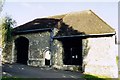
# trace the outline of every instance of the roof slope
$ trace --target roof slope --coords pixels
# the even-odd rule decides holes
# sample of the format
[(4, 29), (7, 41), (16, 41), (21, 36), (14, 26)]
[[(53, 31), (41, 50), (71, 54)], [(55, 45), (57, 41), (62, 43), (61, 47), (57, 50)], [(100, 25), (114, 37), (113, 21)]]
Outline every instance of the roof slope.
[(55, 18), (56, 19), (62, 17), (63, 21), (67, 26), (68, 24), (70, 28), (71, 27), (75, 30), (79, 30), (77, 31), (82, 32), (86, 34), (104, 34), (113, 33), (116, 31), (105, 22), (100, 18), (92, 11), (90, 10), (85, 10), (87, 11), (77, 12), (69, 13), (65, 15), (59, 16), (61, 15), (56, 16), (52, 16), (51, 18)]
[(37, 19), (25, 24), (20, 26), (14, 29), (17, 30), (23, 30), (36, 29), (47, 28), (51, 28), (55, 27), (55, 26), (62, 18), (62, 22), (66, 25), (74, 30), (78, 30), (76, 31), (81, 32), (87, 34), (104, 34), (115, 33), (115, 30), (106, 23), (93, 12), (91, 10), (88, 10), (80, 12), (76, 12), (60, 15), (52, 16), (45, 18), (41, 19)]
[(19, 26), (15, 28), (14, 27), (14, 31), (18, 31), (31, 30), (38, 29), (51, 28), (58, 23), (58, 22), (60, 20), (56, 19), (51, 18), (53, 19), (49, 18), (41, 18), (39, 19), (40, 18), (36, 19), (25, 24)]

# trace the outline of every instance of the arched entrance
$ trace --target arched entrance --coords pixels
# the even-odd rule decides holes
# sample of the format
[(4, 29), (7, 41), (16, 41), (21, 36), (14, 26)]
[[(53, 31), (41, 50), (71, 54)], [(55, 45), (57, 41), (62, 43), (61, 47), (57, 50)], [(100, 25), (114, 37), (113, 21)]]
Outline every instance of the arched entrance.
[(27, 64), (28, 57), (28, 53), (29, 41), (27, 38), (23, 37), (20, 37), (15, 40), (15, 45), (17, 56), (17, 63), (26, 64)]

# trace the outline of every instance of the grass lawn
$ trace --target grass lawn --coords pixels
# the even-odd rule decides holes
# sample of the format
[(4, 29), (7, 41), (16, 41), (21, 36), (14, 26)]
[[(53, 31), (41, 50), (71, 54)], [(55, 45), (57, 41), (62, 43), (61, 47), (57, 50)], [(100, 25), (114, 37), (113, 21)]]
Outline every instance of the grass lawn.
[[(96, 76), (88, 74), (84, 74), (83, 78), (85, 78), (87, 80), (112, 80), (112, 78), (108, 78), (103, 76), (104, 77), (100, 76)], [(116, 80), (116, 79), (115, 78), (115, 80)]]

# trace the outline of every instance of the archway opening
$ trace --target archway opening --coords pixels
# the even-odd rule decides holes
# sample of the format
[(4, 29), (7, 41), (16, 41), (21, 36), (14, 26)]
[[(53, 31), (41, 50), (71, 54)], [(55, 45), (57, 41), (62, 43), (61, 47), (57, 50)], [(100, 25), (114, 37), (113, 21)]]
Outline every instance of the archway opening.
[(16, 49), (17, 55), (17, 63), (26, 64), (27, 64), (28, 58), (28, 54), (29, 40), (27, 38), (23, 37), (20, 37), (16, 39), (15, 42)]
[(79, 37), (71, 37), (73, 38), (67, 37), (69, 38), (62, 38), (61, 41), (63, 45), (64, 50), (63, 59), (63, 63), (66, 65), (78, 65), (82, 66), (82, 39)]

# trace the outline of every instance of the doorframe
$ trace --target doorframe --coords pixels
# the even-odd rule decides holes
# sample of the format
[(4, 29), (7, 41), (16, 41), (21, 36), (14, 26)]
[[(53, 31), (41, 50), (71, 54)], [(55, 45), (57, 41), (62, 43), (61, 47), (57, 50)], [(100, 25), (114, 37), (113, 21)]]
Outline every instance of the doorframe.
[[(82, 57), (81, 61), (82, 60), (80, 64), (79, 64), (82, 68), (83, 62), (83, 38), (82, 37), (63, 37), (65, 38), (60, 37), (62, 38), (57, 38), (57, 40), (58, 40), (62, 43), (63, 47), (65, 42), (62, 41), (66, 41), (63, 39), (69, 40), (69, 38), (72, 42), (73, 38), (74, 38), (74, 42), (76, 38), (77, 41), (80, 40), (81, 52), (80, 51), (81, 55), (81, 59)], [(66, 65), (68, 64), (64, 64), (64, 63), (63, 61), (63, 65)], [(64, 50), (64, 47), (63, 48)], [(64, 53), (65, 53), (65, 52), (64, 51)], [(64, 54), (63, 55), (64, 57)], [(72, 64), (71, 63), (71, 65), (72, 65)], [(74, 65), (74, 64), (73, 63), (73, 65)], [(77, 66), (77, 65), (76, 64), (76, 66)]]
[(17, 63), (17, 52), (16, 47), (15, 40), (21, 37), (22, 37), (26, 38), (29, 42), (28, 43), (28, 57), (27, 64), (28, 66), (29, 56), (30, 56), (29, 51), (29, 44), (30, 42), (28, 38), (24, 36), (20, 36), (18, 35), (16, 36), (15, 36), (13, 41), (12, 48), (12, 63)]

